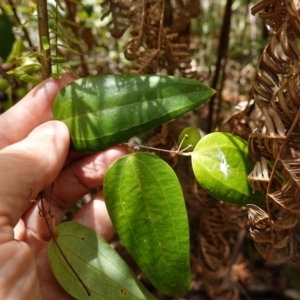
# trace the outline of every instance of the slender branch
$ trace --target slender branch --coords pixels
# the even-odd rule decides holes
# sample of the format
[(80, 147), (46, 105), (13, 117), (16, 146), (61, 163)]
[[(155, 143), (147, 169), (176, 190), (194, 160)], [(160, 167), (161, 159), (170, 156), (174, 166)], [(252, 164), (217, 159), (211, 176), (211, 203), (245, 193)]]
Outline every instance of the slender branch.
[[(51, 189), (51, 193), (50, 204), (47, 212), (44, 205), (43, 196), (41, 192), (41, 197), (40, 202), (41, 200), (41, 206), (37, 203), (39, 210), (39, 212), (40, 216), (44, 218), (47, 226), (52, 236), (52, 239), (63, 258), (73, 273), (85, 290), (88, 296), (92, 295), (88, 288), (85, 284), (68, 259), (61, 248), (57, 240), (58, 236), (58, 233), (55, 222), (55, 216), (52, 214), (51, 209), (53, 186), (55, 184), (52, 184)], [(49, 214), (51, 218), (51, 226), (47, 217)], [(35, 200), (33, 200), (33, 202), (38, 202)]]
[[(228, 50), (229, 38), (231, 20), (233, 0), (227, 0), (222, 26), (220, 34), (218, 53), (214, 78), (213, 78), (211, 86), (213, 89), (217, 89), (217, 85), (219, 80), (222, 64), (226, 58), (227, 50)], [(209, 103), (209, 112), (207, 124), (207, 131), (208, 133), (212, 131), (214, 126), (213, 117), (214, 113), (215, 99), (216, 95), (217, 94), (213, 95)]]
[(38, 22), (39, 36), (40, 48), (42, 55), (42, 71), (43, 79), (50, 77), (51, 73), (51, 67), (50, 46), (49, 30), (48, 23), (48, 19), (47, 0), (38, 0), (37, 2)]

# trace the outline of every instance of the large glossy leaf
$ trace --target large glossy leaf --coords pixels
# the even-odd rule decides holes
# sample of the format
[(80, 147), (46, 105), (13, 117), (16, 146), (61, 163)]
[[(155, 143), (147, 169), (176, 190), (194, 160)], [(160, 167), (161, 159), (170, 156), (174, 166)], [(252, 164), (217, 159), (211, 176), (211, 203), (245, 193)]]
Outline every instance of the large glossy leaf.
[[(55, 242), (52, 239), (49, 246), (49, 259), (52, 271), (60, 284), (67, 292), (75, 298), (80, 300), (103, 299), (118, 300), (122, 299), (135, 300), (154, 300), (156, 298), (148, 292), (142, 284), (137, 280), (135, 275), (129, 267), (118, 254), (118, 253), (109, 246), (102, 237), (98, 236), (94, 231), (82, 225), (72, 222), (66, 222), (58, 225), (58, 233), (57, 242), (66, 257), (79, 276), (83, 283), (81, 283), (64, 259)], [(86, 288), (90, 294), (87, 293)], [(83, 286), (84, 283), (86, 289)]]
[(101, 150), (125, 141), (137, 134), (158, 126), (182, 114), (199, 106), (207, 100), (214, 94), (214, 90), (194, 80), (176, 77), (149, 75), (107, 75), (84, 78), (74, 81), (60, 91), (54, 101), (53, 112), (55, 119), (61, 120), (68, 126), (71, 136), (71, 148), (79, 152), (90, 153)]
[(220, 132), (216, 132), (207, 135), (199, 141), (192, 155), (192, 167), (197, 180), (204, 190), (219, 200), (224, 201), (242, 206), (251, 203), (259, 205), (263, 205), (265, 199), (265, 195), (258, 193), (253, 194), (251, 188), (248, 183), (247, 178), (248, 174), (252, 171), (254, 165), (248, 153), (248, 149), (247, 142), (238, 137), (228, 133)]
[(104, 182), (104, 191), (108, 212), (122, 241), (144, 273), (158, 290), (166, 294), (178, 297), (183, 295), (188, 291), (190, 283), (190, 265), (189, 234), (187, 214), (181, 187), (175, 174), (171, 167), (158, 157), (148, 153), (134, 153), (121, 158), (114, 163), (107, 172)]

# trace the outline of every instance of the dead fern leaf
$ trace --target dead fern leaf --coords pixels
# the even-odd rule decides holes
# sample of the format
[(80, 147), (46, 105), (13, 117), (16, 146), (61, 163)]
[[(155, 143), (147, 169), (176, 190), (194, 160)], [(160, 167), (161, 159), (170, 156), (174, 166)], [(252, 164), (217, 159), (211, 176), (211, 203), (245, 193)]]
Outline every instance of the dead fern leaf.
[[(267, 194), (266, 209), (249, 206), (248, 213), (251, 225), (251, 235), (259, 252), (265, 259), (277, 262), (282, 262), (299, 256), (299, 251), (294, 247), (296, 240), (293, 231), (298, 222), (300, 211), (299, 197), (300, 193), (300, 163), (299, 159), (300, 131), (298, 123), (300, 116), (300, 62), (299, 58), (300, 50), (298, 45), (300, 37), (300, 7), (298, 1), (291, 0), (285, 1), (274, 1), (267, 0), (259, 2), (252, 10), (253, 14), (257, 13), (261, 10), (266, 11), (258, 15), (264, 20), (271, 35), (270, 41), (265, 48), (259, 61), (253, 86), (254, 99), (260, 108), (264, 116), (264, 123), (251, 134), (249, 140), (249, 151), (256, 162), (255, 167), (248, 179), (253, 189), (262, 191)], [(268, 172), (268, 180), (264, 181), (262, 162), (268, 162), (264, 167)]]
[(239, 299), (239, 292), (237, 286), (230, 280), (231, 266), (231, 257), (234, 244), (229, 241), (235, 241), (238, 232), (241, 228), (245, 228), (246, 224), (246, 211), (241, 210), (241, 208), (218, 201), (207, 195), (202, 195), (195, 189), (195, 195), (200, 204), (200, 227), (199, 246), (200, 264), (202, 272), (202, 277), (207, 294), (213, 299)]
[(128, 20), (126, 16), (127, 12), (128, 14), (128, 9), (131, 3), (131, 1), (123, 0), (122, 1), (116, 0), (104, 0), (101, 4), (101, 6), (103, 10), (101, 18), (102, 20), (106, 17), (110, 15), (111, 19), (107, 25), (112, 36), (113, 37), (117, 39), (121, 38), (126, 30), (128, 26)]
[[(118, 7), (119, 16), (127, 18), (128, 29), (130, 36), (126, 44), (124, 54), (127, 59), (134, 62), (130, 73), (142, 73), (155, 74), (163, 71), (170, 75), (174, 75), (177, 70), (181, 76), (191, 78), (198, 78), (196, 72), (192, 70), (189, 46), (190, 25), (191, 19), (197, 17), (200, 12), (200, 5), (198, 0), (191, 0), (186, 3), (167, 0), (155, 0), (149, 1), (145, 0), (111, 1), (106, 0), (104, 3), (114, 3), (114, 7)], [(127, 10), (124, 8), (120, 14), (121, 1)]]

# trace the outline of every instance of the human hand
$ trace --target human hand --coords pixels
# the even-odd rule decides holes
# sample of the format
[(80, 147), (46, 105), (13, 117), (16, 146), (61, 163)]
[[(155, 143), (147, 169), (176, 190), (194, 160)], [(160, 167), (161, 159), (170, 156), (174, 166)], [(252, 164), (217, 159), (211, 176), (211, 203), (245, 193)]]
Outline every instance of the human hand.
[[(66, 209), (91, 190), (101, 186), (106, 170), (112, 162), (127, 153), (123, 147), (117, 146), (103, 152), (86, 156), (75, 154), (69, 152), (69, 134), (65, 125), (58, 121), (53, 121), (52, 110), (52, 105), (55, 95), (62, 87), (75, 79), (72, 75), (64, 74), (61, 79), (48, 79), (35, 88), (22, 100), (8, 111), (0, 116), (0, 291), (1, 299), (9, 300), (34, 299), (72, 299), (58, 284), (51, 271), (48, 259), (48, 246), (51, 235), (43, 218), (39, 216), (39, 207), (30, 200), (39, 201), (40, 192), (44, 190), (43, 197), (47, 204), (52, 197), (51, 210), (55, 217), (57, 223), (61, 222)], [(72, 219), (91, 228), (108, 240), (112, 237), (114, 230), (105, 206), (101, 188), (89, 203), (82, 208)], [(49, 188), (54, 181), (52, 196)]]

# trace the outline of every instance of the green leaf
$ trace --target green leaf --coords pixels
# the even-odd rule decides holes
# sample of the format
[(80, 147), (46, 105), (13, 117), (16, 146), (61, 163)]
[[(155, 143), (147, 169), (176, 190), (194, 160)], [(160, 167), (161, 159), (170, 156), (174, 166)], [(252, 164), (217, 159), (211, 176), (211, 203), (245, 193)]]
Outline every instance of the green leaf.
[(52, 271), (60, 284), (67, 292), (75, 298), (80, 300), (89, 299), (107, 299), (116, 300), (123, 299), (134, 300), (138, 299), (143, 300), (147, 299), (152, 300), (157, 299), (148, 292), (142, 284), (137, 280), (135, 275), (129, 267), (123, 260), (116, 251), (111, 248), (105, 241), (105, 240), (90, 229), (80, 224), (73, 222), (64, 222), (57, 227), (58, 231), (57, 243), (72, 266), (75, 270), (86, 287), (91, 294), (90, 296), (68, 265), (62, 255), (53, 239), (50, 242), (48, 255)]
[(184, 151), (191, 152), (192, 152), (198, 143), (201, 138), (201, 136), (199, 130), (195, 128), (191, 127), (186, 127), (180, 134), (178, 140), (178, 144), (181, 145), (181, 148), (182, 150), (187, 149)]
[(118, 234), (126, 247), (143, 272), (158, 290), (166, 294), (178, 297), (183, 295), (188, 291), (190, 283), (190, 258), (188, 222), (185, 204), (180, 184), (172, 168), (157, 156), (142, 152), (128, 155), (119, 159), (109, 168), (104, 181), (104, 191), (107, 209)]
[(238, 137), (228, 133), (216, 132), (207, 135), (199, 141), (192, 155), (192, 167), (197, 180), (203, 189), (217, 199), (223, 201), (244, 206), (251, 203), (262, 206), (265, 200), (265, 195), (261, 193), (257, 193), (253, 194), (251, 188), (248, 183), (247, 178), (248, 174), (252, 171), (254, 164), (249, 156), (247, 142)]
[(41, 38), (43, 50), (49, 50), (50, 48), (50, 46), (49, 41), (47, 36), (42, 36), (42, 38)]
[(26, 48), (25, 47), (22, 39), (18, 39), (14, 41), (12, 48), (6, 60), (6, 62), (11, 63), (13, 63), (22, 53), (23, 50), (24, 52)]
[(39, 64), (34, 63), (30, 64), (26, 64), (19, 66), (21, 67), (14, 68), (14, 69), (7, 72), (7, 74), (17, 74), (15, 73), (23, 74), (27, 73), (31, 74), (41, 70), (41, 65)]
[(137, 134), (156, 127), (176, 117), (201, 105), (214, 94), (214, 90), (194, 80), (176, 77), (149, 75), (107, 75), (84, 78), (74, 81), (60, 91), (54, 101), (53, 112), (55, 118), (64, 122), (69, 129), (71, 136), (71, 149), (79, 152), (88, 153), (96, 152), (125, 141)]
[(0, 39), (1, 43), (0, 50), (0, 59), (1, 57), (4, 62), (7, 58), (13, 47), (13, 46), (15, 39), (12, 24), (9, 17), (5, 14), (0, 14)]
[(53, 64), (51, 69), (52, 71), (51, 76), (55, 77), (56, 78), (60, 78), (62, 73), (64, 72), (62, 65), (63, 64), (58, 63), (57, 64)]
[(42, 80), (38, 78), (31, 76), (27, 74), (24, 74), (20, 76), (20, 79), (26, 82), (33, 83), (31, 84), (36, 84), (36, 85), (40, 83), (41, 83)]

